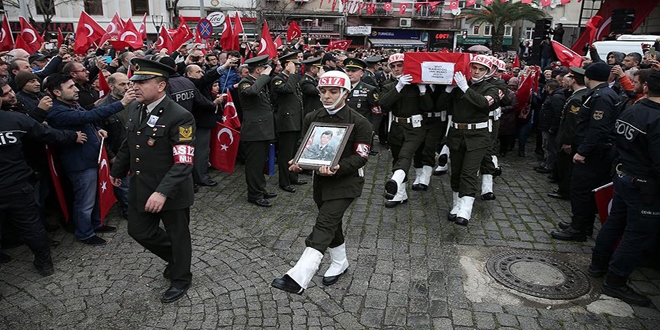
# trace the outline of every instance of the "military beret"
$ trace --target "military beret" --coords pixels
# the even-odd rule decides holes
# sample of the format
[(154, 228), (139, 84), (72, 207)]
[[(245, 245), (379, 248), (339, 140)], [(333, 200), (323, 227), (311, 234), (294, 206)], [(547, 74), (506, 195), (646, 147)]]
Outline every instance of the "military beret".
[(592, 80), (603, 82), (607, 81), (610, 75), (611, 69), (609, 65), (603, 62), (596, 62), (587, 66), (585, 70), (585, 77), (586, 77)]

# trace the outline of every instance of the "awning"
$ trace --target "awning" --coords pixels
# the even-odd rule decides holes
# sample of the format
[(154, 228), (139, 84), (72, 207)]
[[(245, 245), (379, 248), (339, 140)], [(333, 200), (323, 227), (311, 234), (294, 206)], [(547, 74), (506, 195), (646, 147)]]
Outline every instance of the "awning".
[(369, 41), (372, 45), (372, 47), (396, 48), (406, 48), (421, 47), (425, 47), (425, 43), (419, 40), (399, 39), (369, 39)]

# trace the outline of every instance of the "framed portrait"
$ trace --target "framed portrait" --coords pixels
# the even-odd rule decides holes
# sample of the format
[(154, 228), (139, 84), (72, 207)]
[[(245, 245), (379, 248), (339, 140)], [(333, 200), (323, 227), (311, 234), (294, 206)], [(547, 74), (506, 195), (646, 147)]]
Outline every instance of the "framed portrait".
[(312, 122), (297, 152), (294, 160), (301, 168), (315, 170), (322, 166), (334, 166), (338, 163), (354, 125), (355, 124), (337, 124)]

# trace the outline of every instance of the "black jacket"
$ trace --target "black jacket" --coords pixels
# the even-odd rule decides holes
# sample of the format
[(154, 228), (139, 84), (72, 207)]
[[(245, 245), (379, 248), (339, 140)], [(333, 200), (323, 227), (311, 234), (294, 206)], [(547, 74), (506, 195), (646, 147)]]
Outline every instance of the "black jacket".
[(618, 98), (615, 92), (605, 82), (597, 86), (588, 93), (585, 100), (578, 113), (576, 120), (576, 127), (575, 136), (578, 147), (577, 152), (584, 156), (601, 151), (607, 147), (611, 142), (611, 138), (610, 133), (613, 131), (615, 119), (615, 105)]
[(542, 131), (547, 131), (551, 134), (557, 134), (560, 124), (564, 104), (566, 100), (563, 88), (558, 88), (551, 93), (542, 104), (538, 119), (538, 128)]

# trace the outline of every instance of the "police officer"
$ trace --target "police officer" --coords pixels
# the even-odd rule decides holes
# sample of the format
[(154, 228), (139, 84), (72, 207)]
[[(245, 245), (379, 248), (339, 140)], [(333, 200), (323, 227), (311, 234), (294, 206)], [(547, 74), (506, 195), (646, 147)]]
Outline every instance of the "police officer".
[(384, 86), (380, 102), (384, 107), (388, 107), (390, 111), (391, 125), (388, 138), (393, 158), (392, 176), (386, 183), (385, 187), (387, 200), (385, 207), (392, 208), (407, 202), (406, 184), (408, 171), (412, 163), (414, 154), (424, 140), (424, 131), (422, 124), (424, 113), (432, 110), (434, 104), (427, 92), (426, 86), (422, 84), (411, 86), (412, 76), (408, 74), (403, 75), (403, 54), (398, 53), (390, 56), (388, 63), (392, 70), (393, 75), (397, 80)]
[(375, 74), (380, 68), (380, 63), (384, 58), (380, 56), (372, 56), (367, 58), (363, 60), (366, 64), (366, 66), (362, 80), (363, 82), (369, 85), (376, 87), (377, 91), (380, 91), (380, 87)]
[[(346, 249), (342, 227), (342, 219), (345, 212), (355, 199), (360, 196), (364, 185), (364, 174), (363, 169), (367, 162), (372, 138), (372, 128), (368, 120), (346, 105), (346, 97), (352, 86), (347, 75), (338, 71), (332, 71), (321, 75), (319, 82), (319, 88), (324, 107), (306, 115), (303, 126), (303, 132), (307, 131), (312, 122), (354, 125), (343, 150), (338, 164), (333, 167), (322, 166), (315, 169), (313, 188), (313, 197), (319, 211), (314, 227), (305, 241), (306, 248), (295, 266), (282, 277), (274, 279), (271, 286), (292, 293), (302, 294), (318, 269), (326, 249), (328, 250), (332, 261), (323, 278), (323, 284), (327, 286), (336, 283), (349, 266), (346, 255)], [(298, 172), (303, 171), (301, 167), (292, 162), (289, 169)]]
[(452, 207), (447, 218), (459, 225), (466, 226), (471, 218), (472, 208), (478, 188), (478, 172), (482, 161), (491, 147), (491, 134), (489, 130), (489, 114), (499, 97), (497, 88), (486, 81), (491, 67), (491, 61), (487, 56), (477, 55), (470, 62), (471, 79), (469, 83), (461, 72), (455, 73), (454, 78), (456, 85), (446, 87), (439, 97), (436, 103), (446, 103), (451, 102), (452, 118), (449, 124), (449, 131), (447, 137), (447, 144), (450, 150), (451, 170)]
[(279, 58), (283, 66), (283, 71), (273, 78), (271, 84), (271, 89), (273, 93), (273, 98), (277, 108), (275, 124), (276, 122), (278, 155), (277, 157), (279, 177), (279, 185), (281, 189), (287, 192), (293, 193), (296, 189), (291, 185), (297, 185), (306, 184), (306, 182), (298, 179), (298, 173), (289, 171), (288, 168), (288, 161), (294, 158), (296, 152), (302, 126), (303, 113), (302, 94), (299, 84), (302, 78), (299, 71), (301, 63), (298, 59), (298, 52), (294, 52), (285, 55)]
[(660, 72), (656, 71), (650, 75), (644, 88), (648, 93), (648, 98), (642, 100), (622, 113), (615, 123), (615, 140), (618, 157), (614, 179), (614, 195), (609, 216), (597, 236), (590, 266), (588, 272), (591, 276), (597, 277), (607, 275), (602, 287), (602, 293), (620, 299), (628, 303), (643, 306), (650, 306), (651, 300), (636, 292), (627, 285), (628, 278), (637, 265), (645, 251), (652, 247), (660, 227)]
[[(576, 118), (582, 104), (583, 98), (590, 90), (585, 86), (584, 69), (576, 67), (571, 67), (571, 72), (563, 77), (567, 87), (573, 92), (566, 101), (563, 108), (559, 129), (557, 135), (557, 142), (558, 148), (557, 161), (558, 189), (548, 194), (549, 197), (566, 200), (570, 200), (570, 183), (573, 164), (572, 160), (575, 153), (575, 128)], [(571, 226), (569, 222), (562, 221), (558, 224), (561, 229)]]
[(559, 231), (553, 231), (551, 234), (553, 238), (567, 241), (586, 241), (588, 233), (592, 232), (596, 208), (594, 196), (592, 190), (610, 181), (610, 174), (612, 162), (611, 155), (611, 138), (608, 134), (613, 131), (615, 119), (615, 105), (618, 98), (616, 93), (609, 87), (607, 81), (610, 74), (610, 67), (601, 61), (585, 67), (585, 82), (587, 87), (591, 89), (577, 115), (575, 133), (576, 154), (572, 157), (574, 165), (571, 178), (570, 193), (572, 216), (571, 226)]
[[(382, 112), (378, 103), (379, 95), (377, 87), (368, 84), (362, 81), (364, 75), (366, 63), (358, 58), (347, 58), (344, 62), (345, 66), (345, 70), (351, 81), (352, 89), (349, 94), (346, 102), (349, 107), (355, 110), (366, 118), (370, 120), (372, 127), (379, 127), (382, 117)], [(372, 148), (372, 155), (378, 154)]]
[[(0, 135), (0, 212), (18, 229), (23, 240), (35, 256), (33, 263), (38, 272), (43, 276), (48, 276), (54, 273), (48, 237), (44, 226), (40, 220), (34, 194), (34, 188), (30, 183), (34, 172), (25, 161), (23, 149), (23, 141), (28, 138), (36, 139), (45, 143), (68, 144), (76, 142), (82, 144), (88, 139), (84, 133), (67, 130), (62, 131), (50, 128), (31, 118), (26, 114), (9, 110), (18, 103), (14, 92), (5, 80), (0, 79)], [(3, 257), (10, 259), (4, 253), (0, 252)]]
[(319, 74), (322, 70), (321, 57), (317, 57), (315, 58), (310, 58), (302, 62), (305, 69), (305, 73), (303, 78), (300, 83), (300, 88), (303, 95), (303, 106), (305, 114), (309, 113), (317, 109), (322, 108), (319, 92), (317, 88)]
[(268, 148), (271, 141), (275, 139), (275, 126), (268, 85), (271, 80), (270, 74), (272, 70), (269, 64), (267, 55), (261, 55), (245, 61), (249, 74), (238, 83), (239, 97), (243, 110), (243, 121), (241, 129), (241, 139), (245, 147), (246, 158), (245, 163), (245, 174), (248, 191), (248, 202), (261, 207), (269, 207), (273, 205), (267, 200), (278, 195), (266, 191), (266, 182), (263, 172), (263, 165), (268, 153)]
[[(168, 77), (175, 72), (173, 68), (165, 64), (135, 57), (132, 61), (133, 73), (131, 79), (137, 100), (129, 106), (127, 137), (122, 144), (111, 171), (111, 179), (114, 186), (119, 186), (129, 170), (132, 174), (129, 191), (129, 210), (128, 233), (142, 246), (167, 262), (163, 276), (171, 281), (171, 285), (163, 294), (161, 302), (170, 303), (179, 299), (185, 294), (191, 283), (192, 277), (190, 268), (192, 251), (189, 227), (190, 217), (190, 207), (193, 203), (194, 198), (192, 174), (194, 161), (195, 122), (192, 114), (167, 96)], [(165, 230), (160, 227), (161, 219)]]

